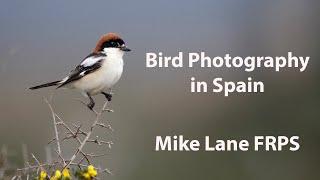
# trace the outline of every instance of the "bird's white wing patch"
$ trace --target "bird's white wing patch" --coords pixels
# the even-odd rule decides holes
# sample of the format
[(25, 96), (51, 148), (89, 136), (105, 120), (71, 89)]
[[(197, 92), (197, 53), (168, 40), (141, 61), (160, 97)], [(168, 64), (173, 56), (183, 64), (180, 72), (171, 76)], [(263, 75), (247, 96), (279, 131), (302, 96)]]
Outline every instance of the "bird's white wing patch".
[(96, 57), (93, 56), (89, 57), (82, 61), (80, 65), (84, 66), (85, 67), (91, 66), (98, 62), (100, 59), (101, 61), (101, 57)]
[(68, 76), (64, 78), (60, 81), (60, 85), (61, 84), (65, 82), (69, 79), (69, 76)]
[(84, 76), (86, 72), (87, 71), (84, 71), (79, 74), (80, 76)]
[(73, 81), (80, 79), (86, 75), (95, 71), (101, 67), (103, 61), (106, 56), (105, 54), (99, 53), (92, 53), (86, 57), (75, 69), (73, 69), (67, 77), (60, 81), (60, 85), (57, 87), (59, 88)]

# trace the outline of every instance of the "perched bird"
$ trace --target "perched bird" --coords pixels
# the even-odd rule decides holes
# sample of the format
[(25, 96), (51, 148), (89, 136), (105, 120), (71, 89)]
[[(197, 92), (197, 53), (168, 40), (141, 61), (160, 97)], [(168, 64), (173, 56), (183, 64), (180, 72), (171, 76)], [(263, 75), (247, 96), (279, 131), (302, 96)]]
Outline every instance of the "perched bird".
[(28, 88), (32, 90), (52, 86), (57, 86), (57, 88), (66, 87), (66, 88), (75, 89), (79, 90), (84, 96), (89, 98), (90, 102), (87, 104), (88, 108), (92, 110), (95, 104), (92, 96), (99, 94), (103, 94), (107, 99), (109, 101), (111, 101), (112, 95), (106, 92), (110, 88), (117, 83), (121, 76), (123, 71), (123, 56), (126, 51), (132, 51), (126, 47), (125, 42), (121, 39), (119, 35), (115, 33), (109, 33), (102, 36), (97, 43), (92, 53), (83, 59), (82, 62), (71, 71), (68, 76), (61, 80), (51, 82)]

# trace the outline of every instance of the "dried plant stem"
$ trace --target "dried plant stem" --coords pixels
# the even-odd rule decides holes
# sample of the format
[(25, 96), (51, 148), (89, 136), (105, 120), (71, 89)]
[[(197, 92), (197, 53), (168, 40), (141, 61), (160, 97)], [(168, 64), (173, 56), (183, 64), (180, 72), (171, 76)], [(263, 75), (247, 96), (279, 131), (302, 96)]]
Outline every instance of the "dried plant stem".
[[(26, 167), (18, 169), (16, 170), (20, 172), (30, 170), (42, 168), (47, 167), (54, 167), (60, 164), (60, 162), (55, 162), (51, 163), (43, 164), (37, 165), (39, 164), (35, 165)], [(87, 167), (89, 165), (78, 163), (70, 163), (69, 166)], [(98, 171), (102, 172), (106, 172), (110, 174), (112, 174), (111, 171), (97, 167), (95, 167)], [(68, 160), (66, 160), (66, 162), (71, 162)]]
[(57, 150), (60, 157), (61, 155), (61, 148), (60, 144), (58, 131), (57, 127), (56, 116), (52, 107), (52, 106), (46, 98), (44, 98), (44, 100), (47, 104), (49, 107), (51, 112), (54, 125), (55, 137), (55, 138), (57, 145)]
[[(83, 167), (87, 167), (91, 163), (89, 158), (99, 157), (107, 155), (105, 154), (86, 153), (82, 151), (86, 143), (94, 143), (100, 146), (103, 145), (107, 145), (110, 149), (113, 142), (111, 141), (105, 141), (97, 136), (95, 138), (91, 137), (95, 128), (104, 128), (113, 131), (111, 125), (105, 124), (101, 122), (102, 115), (106, 112), (111, 112), (113, 110), (107, 109), (108, 101), (104, 103), (100, 111), (93, 111), (95, 114), (95, 118), (93, 122), (88, 131), (83, 131), (81, 124), (72, 124), (73, 127), (71, 127), (60, 118), (58, 114), (54, 110), (52, 104), (52, 98), (44, 98), (44, 100), (48, 106), (51, 112), (54, 129), (54, 137), (48, 144), (56, 141), (56, 149), (54, 149), (57, 155), (57, 159), (54, 161), (49, 161), (46, 163), (42, 163), (31, 153), (32, 157), (35, 161), (35, 165), (31, 165), (27, 162), (27, 158), (25, 158), (26, 163), (24, 168), (17, 169), (17, 174), (11, 180), (17, 180), (22, 179), (22, 174), (26, 175), (27, 179), (29, 179), (29, 171), (35, 171), (38, 175), (40, 170), (50, 172), (52, 168), (63, 167), (62, 170), (71, 166)], [(70, 159), (65, 159), (62, 155), (61, 143), (69, 139), (73, 139), (78, 144), (76, 150)], [(99, 172), (103, 172), (107, 173), (112, 174), (108, 169), (96, 168)], [(81, 160), (78, 162), (74, 162), (79, 158)], [(87, 161), (87, 163), (83, 163), (83, 161)], [(51, 177), (48, 175), (49, 179)]]
[(99, 111), (101, 112), (96, 113), (96, 117), (92, 125), (91, 126), (90, 130), (88, 131), (86, 136), (76, 151), (71, 158), (69, 162), (65, 165), (63, 169), (67, 168), (72, 162), (73, 164), (73, 162), (77, 156), (79, 152), (81, 152), (84, 146), (89, 139), (93, 131), (94, 127), (98, 124), (101, 117), (107, 106), (108, 102), (109, 101), (106, 101), (103, 106), (101, 110)]

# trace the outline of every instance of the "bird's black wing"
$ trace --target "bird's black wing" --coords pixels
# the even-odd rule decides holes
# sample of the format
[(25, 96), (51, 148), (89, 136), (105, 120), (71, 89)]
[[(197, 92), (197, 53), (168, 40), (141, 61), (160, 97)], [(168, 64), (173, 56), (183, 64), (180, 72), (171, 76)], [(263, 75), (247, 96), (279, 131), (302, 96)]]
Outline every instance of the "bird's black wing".
[(97, 70), (102, 66), (102, 62), (104, 61), (104, 57), (106, 57), (106, 55), (101, 53), (92, 53), (86, 57), (75, 69), (71, 71), (69, 75), (61, 81), (61, 83), (57, 88), (63, 87), (65, 85), (69, 83), (77, 80)]

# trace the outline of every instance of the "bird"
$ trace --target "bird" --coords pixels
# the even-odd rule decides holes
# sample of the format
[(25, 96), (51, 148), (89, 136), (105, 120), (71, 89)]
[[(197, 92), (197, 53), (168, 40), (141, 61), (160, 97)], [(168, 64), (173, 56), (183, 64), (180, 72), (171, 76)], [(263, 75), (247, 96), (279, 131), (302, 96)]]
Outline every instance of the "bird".
[(90, 110), (93, 110), (95, 103), (92, 97), (98, 94), (103, 94), (109, 102), (112, 98), (112, 94), (105, 91), (112, 88), (119, 80), (123, 72), (123, 57), (125, 53), (131, 51), (126, 45), (122, 38), (116, 33), (108, 33), (101, 36), (92, 52), (87, 56), (64, 78), (60, 80), (54, 81), (31, 87), (29, 89), (33, 90), (52, 86), (56, 86), (56, 89), (64, 87), (70, 89), (75, 89), (80, 91), (82, 95), (89, 99), (87, 106)]

